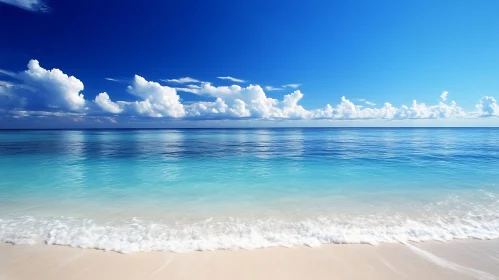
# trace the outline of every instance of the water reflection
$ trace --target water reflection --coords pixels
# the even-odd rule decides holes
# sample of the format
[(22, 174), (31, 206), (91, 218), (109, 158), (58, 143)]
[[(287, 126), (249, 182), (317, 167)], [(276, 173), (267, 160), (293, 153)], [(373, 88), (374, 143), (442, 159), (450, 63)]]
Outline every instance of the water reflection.
[(379, 188), (395, 192), (431, 186), (442, 188), (481, 187), (492, 182), (484, 182), (498, 177), (499, 149), (498, 130), (368, 129), (292, 129), (145, 130), (104, 131), (50, 131), (14, 133), (0, 132), (0, 166), (4, 174), (0, 183), (1, 192), (11, 195), (48, 196), (60, 199), (75, 199), (85, 204), (90, 202), (115, 205), (116, 209), (141, 203), (163, 205), (207, 203), (241, 198), (247, 201), (268, 200), (297, 197), (306, 193), (318, 196), (325, 193), (346, 194), (361, 190), (371, 194)]
[(259, 130), (255, 132), (253, 136), (254, 140), (252, 144), (252, 148), (254, 149), (255, 156), (258, 158), (264, 159), (268, 159), (272, 157), (274, 149), (273, 148), (275, 145), (276, 138), (270, 130)]
[(57, 164), (58, 168), (54, 169), (56, 177), (60, 177), (63, 181), (53, 182), (56, 188), (64, 188), (78, 196), (84, 191), (86, 178), (89, 173), (87, 170), (86, 159), (91, 149), (87, 146), (88, 135), (82, 131), (67, 131), (59, 137), (53, 137), (53, 134), (50, 140), (57, 141), (59, 149), (63, 152), (64, 156), (60, 158)]

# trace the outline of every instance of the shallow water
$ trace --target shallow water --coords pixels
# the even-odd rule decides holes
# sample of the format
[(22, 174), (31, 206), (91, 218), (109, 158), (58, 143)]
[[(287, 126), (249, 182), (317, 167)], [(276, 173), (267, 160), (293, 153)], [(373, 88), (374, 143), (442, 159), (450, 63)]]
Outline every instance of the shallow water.
[(181, 251), (304, 245), (314, 246), (324, 243), (368, 243), (437, 240), (448, 240), (456, 238), (499, 238), (499, 128), (316, 128), (294, 129), (206, 129), (164, 130), (77, 130), (0, 131), (0, 241), (16, 243), (49, 243), (127, 252), (155, 250)]

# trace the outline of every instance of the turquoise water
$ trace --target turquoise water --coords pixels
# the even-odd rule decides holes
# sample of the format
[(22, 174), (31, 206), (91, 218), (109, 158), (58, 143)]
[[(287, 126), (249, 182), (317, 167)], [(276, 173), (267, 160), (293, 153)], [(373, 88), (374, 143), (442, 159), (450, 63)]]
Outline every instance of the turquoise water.
[(0, 241), (19, 244), (45, 243), (128, 252), (156, 250), (167, 251), (184, 251), (306, 245), (315, 246), (326, 243), (368, 243), (443, 240), (459, 238), (499, 238), (499, 129), (487, 128), (396, 128), (317, 128), (291, 129), (196, 129), (174, 130), (77, 130), (0, 131)]

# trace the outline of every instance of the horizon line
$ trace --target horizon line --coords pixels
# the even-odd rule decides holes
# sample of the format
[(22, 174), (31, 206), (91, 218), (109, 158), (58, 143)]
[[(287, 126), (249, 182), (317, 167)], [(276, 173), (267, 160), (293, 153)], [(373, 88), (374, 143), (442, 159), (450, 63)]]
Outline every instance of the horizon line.
[(387, 126), (320, 126), (316, 127), (312, 126), (297, 127), (287, 126), (281, 127), (162, 127), (147, 127), (143, 128), (137, 127), (119, 127), (87, 128), (0, 128), (0, 131), (8, 131), (31, 130), (169, 130), (188, 129), (193, 130), (208, 129), (279, 129), (464, 129), (499, 129), (499, 126), (395, 126), (391, 127)]

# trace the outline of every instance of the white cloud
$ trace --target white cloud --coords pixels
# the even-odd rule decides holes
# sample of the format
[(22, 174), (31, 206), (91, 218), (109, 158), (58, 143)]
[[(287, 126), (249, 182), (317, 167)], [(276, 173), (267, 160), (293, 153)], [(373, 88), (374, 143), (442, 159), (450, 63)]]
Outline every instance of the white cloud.
[(225, 113), (228, 107), (225, 103), (221, 98), (217, 98), (215, 102), (201, 102), (193, 103), (189, 111), (189, 114), (194, 116), (209, 115), (214, 114)]
[(106, 80), (116, 82), (122, 82), (122, 80), (113, 78), (111, 78), (105, 77), (107, 78), (103, 78)]
[(4, 87), (5, 88), (12, 88), (16, 86), (15, 84), (10, 82), (5, 81), (1, 81), (0, 79), (0, 86)]
[[(265, 110), (270, 107), (265, 104), (269, 102), (267, 99), (263, 90), (260, 86), (255, 86), (251, 85), (245, 88), (243, 88), (237, 85), (215, 87), (208, 83), (207, 83), (196, 89), (190, 88), (184, 88), (179, 90), (185, 91), (201, 95), (206, 95), (215, 98), (217, 102), (199, 102), (191, 105), (192, 112), (188, 113), (192, 116), (200, 116), (204, 113), (208, 113), (211, 115), (218, 114), (218, 116), (223, 117), (233, 116), (246, 117), (257, 115), (266, 115)], [(228, 107), (224, 110), (219, 110), (222, 104), (221, 101)], [(270, 103), (274, 103), (274, 101), (270, 101)]]
[(277, 91), (282, 90), (285, 88), (279, 87), (267, 86), (264, 88), (268, 91)]
[(16, 109), (8, 111), (10, 112), (8, 113), (13, 116), (18, 118), (30, 116), (45, 117), (73, 117), (82, 116), (82, 114), (81, 113), (69, 112), (53, 111), (33, 110), (29, 110)]
[[(242, 87), (238, 85), (226, 86), (216, 86), (206, 83), (199, 86), (189, 86), (185, 88), (178, 88), (178, 90), (211, 97), (216, 100), (212, 102), (195, 102), (185, 106), (185, 115), (192, 118), (234, 118), (247, 117), (261, 119), (341, 119), (345, 120), (364, 119), (379, 119), (392, 120), (415, 119), (457, 118), (466, 116), (463, 110), (453, 101), (450, 105), (440, 102), (439, 104), (430, 106), (414, 101), (411, 106), (402, 105), (398, 109), (388, 102), (379, 108), (364, 108), (360, 105), (356, 105), (345, 97), (341, 98), (340, 103), (334, 107), (328, 104), (324, 109), (307, 110), (299, 103), (304, 95), (298, 90), (283, 96), (282, 100), (267, 97), (265, 92), (261, 86), (253, 85)], [(155, 116), (147, 112), (151, 104), (146, 103), (135, 110), (143, 115)], [(359, 100), (364, 103), (373, 106), (376, 104), (364, 99)]]
[(1, 81), (0, 84), (0, 97), (11, 97), (10, 88), (13, 86), (9, 83)]
[(184, 88), (177, 87), (173, 88), (178, 91), (187, 92), (195, 94), (199, 94), (199, 92), (201, 88), (200, 86), (192, 85), (188, 85), (188, 87)]
[(362, 98), (360, 98), (355, 100), (362, 102), (367, 105), (372, 106), (376, 106), (376, 103), (370, 101)]
[(284, 98), (282, 102), (282, 115), (286, 118), (300, 119), (304, 119), (312, 117), (313, 115), (311, 112), (306, 110), (303, 106), (297, 104), (303, 98), (303, 94), (299, 91), (301, 90), (297, 90), (292, 93), (284, 96)]
[(441, 102), (437, 105), (428, 106), (423, 103), (417, 103), (415, 99), (411, 106), (402, 105), (398, 111), (396, 117), (398, 119), (424, 119), (447, 118), (464, 117), (465, 114), (462, 108), (456, 105), (454, 101), (449, 105)]
[(16, 98), (16, 94), (15, 93), (20, 90), (24, 90), (32, 92), (36, 92), (36, 89), (26, 85), (7, 81), (1, 81), (0, 79), (0, 95), (8, 96), (12, 98)]
[(118, 123), (118, 122), (115, 118), (109, 117), (107, 120), (111, 123)]
[(125, 101), (119, 101), (113, 102), (106, 92), (101, 93), (95, 98), (94, 102), (105, 112), (115, 114), (124, 114), (134, 116), (134, 115), (158, 118), (162, 117), (179, 118), (185, 116), (186, 114), (183, 104), (182, 105), (175, 89), (167, 86), (163, 86), (156, 82), (148, 81), (141, 76), (135, 75), (133, 84), (127, 87), (128, 92), (139, 98), (139, 100), (133, 102)]
[[(26, 71), (20, 73), (7, 72), (9, 76), (21, 82), (0, 81), (0, 110), (14, 116), (70, 116), (75, 118), (84, 115), (88, 117), (103, 117), (102, 113), (132, 117), (136, 116), (160, 118), (214, 119), (260, 119), (273, 120), (278, 119), (309, 120), (314, 119), (337, 120), (421, 120), (441, 119), (475, 118), (479, 116), (499, 116), (499, 106), (494, 98), (490, 96), (483, 97), (476, 106), (477, 112), (466, 113), (454, 101), (428, 105), (414, 101), (409, 105), (394, 106), (387, 102), (376, 108), (374, 103), (365, 99), (356, 99), (357, 104), (343, 96), (337, 105), (328, 105), (319, 109), (306, 109), (300, 103), (305, 95), (300, 90), (296, 90), (279, 98), (268, 97), (264, 89), (258, 85), (250, 85), (243, 87), (239, 85), (223, 86), (215, 86), (209, 83), (189, 84), (177, 89), (147, 80), (136, 74), (131, 84), (126, 90), (135, 97), (132, 101), (113, 101), (107, 92), (99, 93), (92, 102), (86, 102), (82, 93), (84, 87), (82, 82), (75, 77), (67, 75), (57, 68), (50, 70), (42, 68), (37, 60), (31, 60)], [(182, 103), (177, 90), (196, 94), (212, 100), (190, 103), (186, 102)], [(443, 92), (441, 98), (447, 100), (448, 92)], [(274, 87), (268, 86), (266, 90), (274, 90)]]
[(119, 114), (123, 112), (123, 106), (121, 106), (117, 103), (112, 102), (109, 97), (109, 96), (106, 92), (102, 92), (104, 93), (101, 93), (97, 96), (96, 97), (94, 101), (103, 111), (108, 112), (114, 114)]
[(333, 118), (342, 119), (393, 119), (397, 113), (397, 109), (389, 103), (385, 103), (383, 107), (379, 108), (362, 108), (354, 103), (343, 96), (340, 103), (335, 107), (333, 113)]
[(301, 105), (297, 105), (299, 101), (304, 95), (298, 90), (290, 94), (284, 96), (283, 101), (267, 97), (262, 87), (255, 85), (250, 85), (244, 88), (237, 85), (216, 87), (208, 83), (203, 85), (198, 89), (178, 89), (202, 95), (206, 95), (220, 100), (218, 104), (222, 101), (227, 105), (226, 110), (212, 110), (216, 104), (209, 104), (205, 102), (198, 104), (193, 104), (194, 111), (191, 115), (199, 116), (204, 112), (208, 112), (212, 115), (214, 114), (246, 117), (274, 119), (275, 118), (307, 118), (312, 117), (312, 113), (306, 110)]
[(485, 96), (481, 98), (479, 102), (476, 106), (477, 107), (479, 116), (484, 117), (495, 116), (499, 116), (499, 106), (495, 98), (491, 96)]
[(247, 117), (251, 116), (251, 114), (249, 110), (248, 110), (245, 102), (239, 99), (235, 99), (232, 106), (233, 107), (228, 110), (232, 113), (231, 114), (237, 117)]
[(264, 88), (268, 91), (275, 91), (284, 90), (286, 88), (293, 88), (295, 89), (299, 87), (301, 85), (299, 84), (286, 84), (279, 87), (267, 86)]
[(9, 76), (11, 77), (15, 77), (18, 75), (14, 72), (9, 71), (1, 69), (0, 70), (0, 74), (3, 75)]
[(315, 118), (349, 119), (380, 119), (393, 120), (416, 119), (424, 119), (457, 118), (466, 116), (462, 108), (458, 106), (453, 101), (450, 106), (441, 102), (437, 105), (428, 106), (423, 103), (417, 103), (415, 100), (410, 107), (403, 105), (399, 108), (394, 107), (393, 105), (387, 102), (380, 108), (363, 108), (360, 106), (355, 104), (343, 96), (340, 103), (334, 108), (329, 105), (324, 109), (313, 111)]
[(229, 76), (223, 76), (219, 77), (216, 78), (224, 80), (229, 80), (233, 82), (240, 83), (244, 83), (245, 81), (241, 79), (236, 78)]
[(446, 101), (447, 99), (448, 93), (449, 92), (445, 91), (440, 95), (440, 97), (442, 101)]
[(185, 116), (185, 111), (183, 106), (180, 102), (180, 99), (175, 89), (167, 86), (163, 86), (156, 82), (147, 81), (142, 76), (135, 75), (133, 84), (127, 88), (128, 92), (144, 100), (141, 101), (136, 101), (133, 103), (137, 112), (141, 115), (153, 117), (170, 117), (177, 118)]
[(1, 2), (21, 8), (27, 10), (37, 12), (45, 12), (49, 11), (49, 8), (40, 0), (0, 0), (0, 2)]
[(175, 79), (162, 79), (162, 81), (172, 83), (182, 83), (180, 84), (187, 83), (200, 83), (202, 82), (198, 80), (190, 77), (181, 77), (183, 78)]
[(23, 91), (24, 93), (28, 93), (33, 94), (33, 89), (30, 87), (25, 85), (12, 82), (4, 81), (0, 81), (0, 113), (6, 109), (13, 108), (23, 108), (26, 104), (26, 98), (18, 94), (19, 91)]
[(27, 70), (19, 74), (18, 77), (28, 85), (35, 89), (36, 92), (29, 97), (28, 101), (28, 105), (30, 105), (30, 101), (33, 101), (33, 106), (40, 106), (55, 109), (74, 111), (80, 111), (84, 109), (85, 101), (83, 94), (81, 92), (84, 88), (83, 84), (80, 80), (73, 76), (69, 76), (58, 69), (47, 70), (40, 66), (39, 62), (36, 60), (30, 60)]
[(314, 118), (319, 119), (328, 119), (333, 118), (334, 114), (334, 108), (329, 104), (328, 103), (324, 109), (317, 109), (312, 111), (313, 115)]

